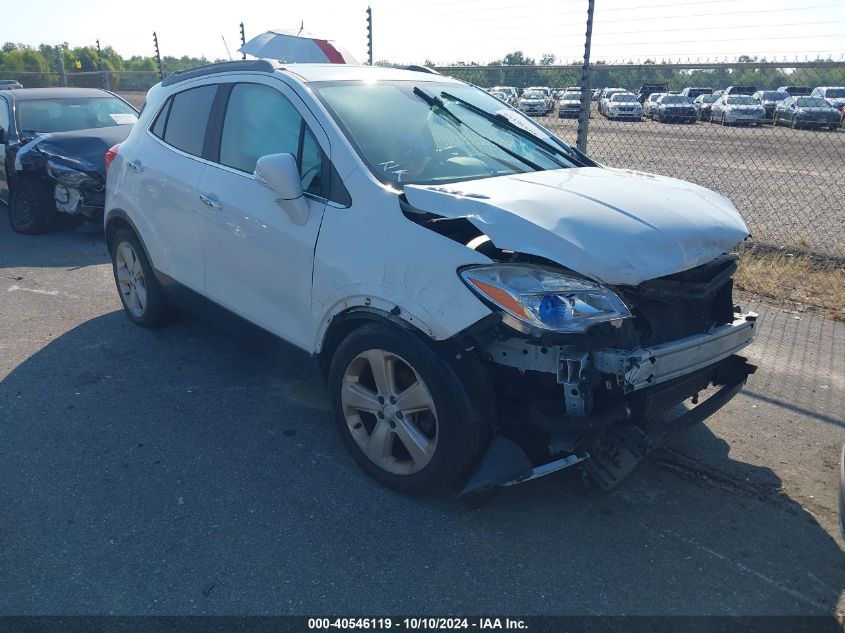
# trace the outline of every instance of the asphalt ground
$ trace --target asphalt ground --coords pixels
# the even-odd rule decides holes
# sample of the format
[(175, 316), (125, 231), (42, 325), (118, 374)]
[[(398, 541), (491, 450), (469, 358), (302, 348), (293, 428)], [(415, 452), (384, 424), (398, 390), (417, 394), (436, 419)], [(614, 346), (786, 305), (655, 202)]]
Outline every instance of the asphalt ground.
[(672, 439), (615, 492), (607, 494), (586, 486), (575, 469), (506, 490), (478, 508), (448, 499), (411, 499), (381, 488), (362, 473), (346, 453), (329, 417), (324, 391), (298, 356), (273, 352), (236, 332), (226, 319), (186, 317), (162, 330), (137, 328), (121, 313), (102, 237), (66, 231), (32, 238), (13, 234), (0, 207), (0, 614), (444, 614), (843, 614), (845, 557), (836, 525), (837, 460), (845, 435), (845, 324), (743, 299), (761, 314), (760, 334), (749, 355), (760, 367), (743, 393), (706, 423)]

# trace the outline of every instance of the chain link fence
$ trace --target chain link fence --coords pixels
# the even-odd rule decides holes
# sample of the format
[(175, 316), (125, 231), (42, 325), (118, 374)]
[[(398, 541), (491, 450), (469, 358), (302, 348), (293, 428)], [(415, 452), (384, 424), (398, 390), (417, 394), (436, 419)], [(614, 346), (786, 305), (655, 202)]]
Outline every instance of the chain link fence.
[[(655, 173), (690, 181), (717, 191), (731, 199), (745, 217), (753, 238), (743, 246), (747, 261), (738, 281), (749, 290), (783, 299), (824, 306), (845, 318), (845, 130), (843, 126), (844, 99), (836, 110), (812, 109), (813, 115), (800, 115), (776, 92), (779, 87), (796, 86), (807, 88), (845, 86), (845, 61), (736, 63), (594, 64), (591, 74), (591, 92), (607, 88), (625, 89), (630, 95), (600, 100), (600, 93), (593, 93), (587, 137), (587, 153), (607, 166)], [(576, 144), (579, 104), (564, 104), (560, 97), (580, 84), (581, 66), (458, 66), (437, 68), (440, 72), (485, 88), (515, 86), (526, 97), (526, 87), (551, 87), (553, 95), (546, 112), (532, 114), (538, 122), (569, 143)], [(714, 108), (710, 97), (693, 100), (679, 93), (696, 87), (716, 92), (740, 84), (749, 97), (730, 113), (723, 103)], [(639, 97), (644, 85), (668, 97)], [(826, 117), (823, 124), (812, 122), (817, 113)], [(512, 105), (524, 109), (531, 100), (523, 100)], [(824, 107), (825, 103), (800, 102)]]
[(59, 72), (16, 72), (0, 71), (0, 79), (16, 80), (27, 88), (64, 86), (71, 87), (104, 88), (117, 92), (141, 92), (145, 93), (160, 80), (158, 71), (67, 71), (63, 74)]

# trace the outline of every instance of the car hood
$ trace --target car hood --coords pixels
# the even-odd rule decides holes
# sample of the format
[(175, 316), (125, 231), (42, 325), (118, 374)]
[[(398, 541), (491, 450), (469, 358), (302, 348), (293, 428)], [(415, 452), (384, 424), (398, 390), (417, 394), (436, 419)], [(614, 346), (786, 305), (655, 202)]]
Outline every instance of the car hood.
[(490, 238), (498, 248), (543, 257), (600, 282), (611, 284), (637, 285), (641, 282), (696, 267), (731, 249), (750, 235), (748, 228), (733, 204), (721, 195), (700, 186), (667, 177), (619, 169), (589, 167), (534, 172), (442, 185), (405, 185), (405, 194), (412, 207), (444, 217), (467, 219)]

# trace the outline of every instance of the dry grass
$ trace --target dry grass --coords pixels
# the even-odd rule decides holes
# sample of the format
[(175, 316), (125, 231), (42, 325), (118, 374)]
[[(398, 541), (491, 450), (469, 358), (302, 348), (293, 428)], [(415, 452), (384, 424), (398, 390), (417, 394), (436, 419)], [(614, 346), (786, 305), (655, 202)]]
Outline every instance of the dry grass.
[(823, 260), (809, 254), (774, 251), (745, 250), (741, 255), (738, 271), (735, 276), (736, 287), (740, 290), (777, 300), (799, 309), (823, 312), (836, 319), (845, 320), (845, 263), (833, 260)]

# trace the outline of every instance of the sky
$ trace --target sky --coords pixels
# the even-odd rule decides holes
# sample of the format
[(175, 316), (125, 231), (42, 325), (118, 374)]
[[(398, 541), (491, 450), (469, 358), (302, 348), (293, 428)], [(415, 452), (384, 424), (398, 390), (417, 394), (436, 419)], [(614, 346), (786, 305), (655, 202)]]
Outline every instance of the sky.
[[(550, 52), (563, 62), (579, 60), (583, 55), (587, 0), (309, 0), (305, 2), (250, 0), (241, 3), (191, 0), (146, 0), (136, 3), (83, 0), (45, 0), (27, 3), (14, 1), (13, 18), (0, 23), (0, 42), (12, 41), (28, 44), (67, 42), (72, 46), (92, 44), (97, 39), (124, 55), (152, 55), (152, 32), (157, 31), (162, 55), (228, 58), (225, 42), (234, 57), (239, 43), (239, 22), (244, 21), (247, 38), (273, 28), (297, 28), (303, 23), (307, 30), (345, 46), (359, 61), (366, 61), (366, 6), (373, 7), (374, 59), (402, 63), (421, 63), (426, 59), (442, 64), (464, 61), (489, 62), (518, 49), (537, 59)], [(836, 60), (845, 56), (845, 0), (596, 0), (592, 58), (609, 62), (652, 59), (697, 60), (732, 58), (743, 54), (789, 59), (832, 55)]]

